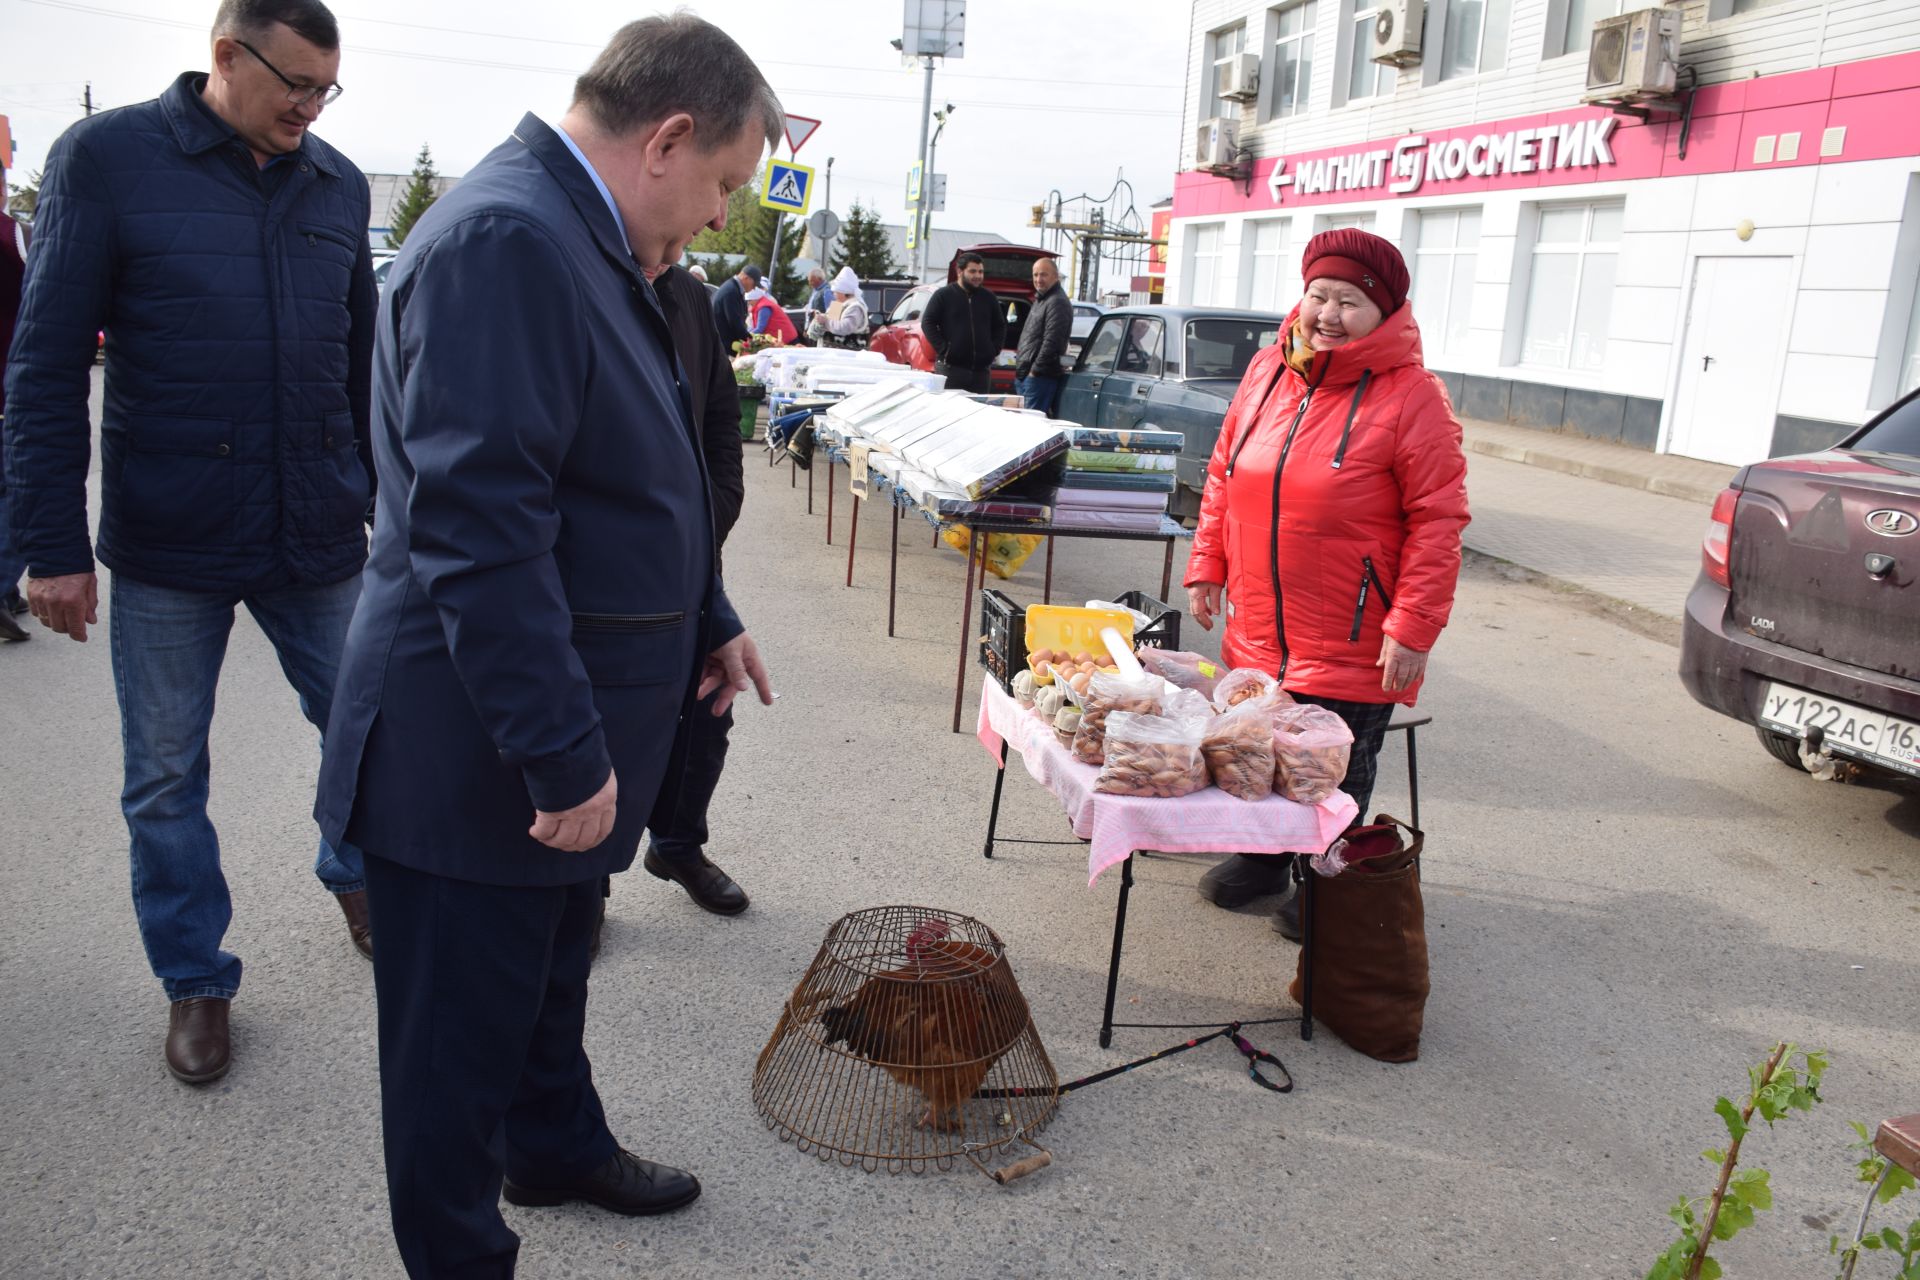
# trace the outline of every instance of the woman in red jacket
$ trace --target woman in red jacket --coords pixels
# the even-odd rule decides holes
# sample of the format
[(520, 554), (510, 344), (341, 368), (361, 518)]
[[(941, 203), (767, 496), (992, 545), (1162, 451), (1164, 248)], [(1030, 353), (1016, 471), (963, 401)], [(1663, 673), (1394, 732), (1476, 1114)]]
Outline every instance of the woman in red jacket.
[[(1191, 615), (1205, 629), (1224, 616), (1222, 655), (1227, 665), (1273, 672), (1296, 700), (1334, 710), (1354, 732), (1351, 763), (1342, 787), (1367, 815), (1380, 747), (1395, 703), (1414, 703), (1432, 647), (1447, 622), (1460, 563), (1461, 533), (1468, 519), (1461, 431), (1441, 381), (1423, 366), (1419, 331), (1406, 301), (1410, 273), (1391, 242), (1361, 230), (1340, 229), (1313, 236), (1303, 257), (1304, 296), (1287, 321), (1280, 341), (1255, 357), (1230, 406), (1211, 460), (1186, 581)], [(1202, 877), (1201, 894), (1218, 905), (1231, 908), (1287, 886), (1288, 858), (1235, 854)], [(1275, 927), (1298, 940), (1297, 910), (1289, 901)]]

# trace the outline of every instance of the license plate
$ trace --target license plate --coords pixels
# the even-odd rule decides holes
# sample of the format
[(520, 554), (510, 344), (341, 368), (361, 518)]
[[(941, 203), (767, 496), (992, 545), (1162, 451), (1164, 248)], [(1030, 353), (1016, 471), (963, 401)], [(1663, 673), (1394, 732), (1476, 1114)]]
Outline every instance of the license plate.
[(1920, 724), (1771, 681), (1763, 697), (1760, 719), (1769, 727), (1803, 739), (1813, 727), (1823, 730), (1826, 742), (1835, 752), (1920, 776)]

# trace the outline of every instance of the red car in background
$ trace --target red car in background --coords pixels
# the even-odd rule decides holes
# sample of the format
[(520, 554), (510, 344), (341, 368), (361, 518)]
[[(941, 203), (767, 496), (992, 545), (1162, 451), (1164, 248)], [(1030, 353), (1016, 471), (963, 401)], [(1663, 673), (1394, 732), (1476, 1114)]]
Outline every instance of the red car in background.
[(1784, 763), (1825, 773), (1834, 756), (1882, 773), (1920, 778), (1920, 392), (1914, 392), (1825, 452), (1758, 462), (1742, 469), (1712, 507), (1700, 576), (1686, 604), (1681, 661), (1681, 680), (1697, 702), (1756, 728), (1762, 745)]
[[(991, 370), (990, 383), (993, 392), (1011, 394), (1014, 389), (1014, 364), (1022, 326), (1035, 294), (1030, 276), (1035, 261), (1059, 256), (1051, 251), (1028, 246), (995, 242), (964, 246), (948, 265), (947, 282), (958, 280), (958, 260), (962, 254), (975, 253), (982, 257), (986, 275), (984, 286), (1006, 305), (1007, 327), (1004, 349)], [(936, 362), (935, 352), (921, 330), (920, 318), (930, 298), (940, 286), (928, 284), (915, 287), (886, 317), (874, 317), (868, 347), (895, 363), (905, 364), (930, 373)]]

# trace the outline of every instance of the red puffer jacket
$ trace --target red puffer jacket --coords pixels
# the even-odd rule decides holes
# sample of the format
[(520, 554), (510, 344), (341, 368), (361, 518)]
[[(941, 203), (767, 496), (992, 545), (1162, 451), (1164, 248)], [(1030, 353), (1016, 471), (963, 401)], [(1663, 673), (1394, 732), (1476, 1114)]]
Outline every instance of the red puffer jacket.
[(1409, 307), (1403, 306), (1371, 334), (1337, 350), (1315, 354), (1307, 378), (1284, 364), (1285, 338), (1255, 357), (1227, 413), (1209, 468), (1186, 584), (1223, 583), (1227, 592), (1222, 655), (1228, 664), (1279, 673), (1287, 690), (1343, 700), (1414, 704), (1418, 684), (1394, 695), (1383, 692), (1378, 660), (1384, 633), (1413, 650), (1430, 651), (1448, 619), (1460, 564), (1461, 532), (1468, 521), (1462, 434), (1441, 381), (1423, 367), (1419, 332)]

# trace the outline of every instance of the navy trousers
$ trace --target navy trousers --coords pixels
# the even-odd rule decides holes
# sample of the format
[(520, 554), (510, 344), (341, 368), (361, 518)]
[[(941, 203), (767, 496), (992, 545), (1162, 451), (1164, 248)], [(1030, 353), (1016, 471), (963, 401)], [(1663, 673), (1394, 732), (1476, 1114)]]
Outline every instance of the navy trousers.
[(512, 1276), (519, 1242), (497, 1207), (504, 1175), (523, 1185), (550, 1185), (598, 1167), (617, 1150), (595, 1088), (583, 1042), (591, 927), (598, 910), (599, 878), (557, 887), (503, 887), (456, 880), (407, 868), (369, 852), (365, 855), (368, 902), (374, 934), (383, 1138), (392, 1224), (403, 1263), (414, 1280), (464, 1280)]
[(687, 719), (684, 731), (685, 767), (676, 786), (671, 768), (650, 814), (648, 829), (650, 843), (664, 859), (685, 865), (698, 861), (709, 838), (707, 814), (723, 772), (733, 723), (732, 709), (716, 718), (711, 709), (720, 692), (716, 690), (697, 705)]

